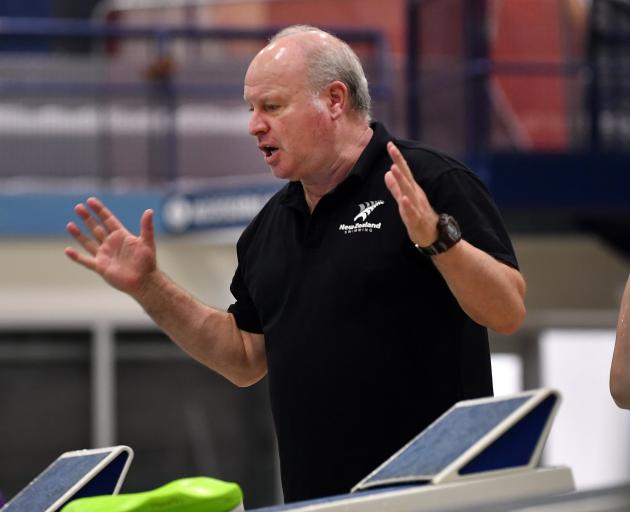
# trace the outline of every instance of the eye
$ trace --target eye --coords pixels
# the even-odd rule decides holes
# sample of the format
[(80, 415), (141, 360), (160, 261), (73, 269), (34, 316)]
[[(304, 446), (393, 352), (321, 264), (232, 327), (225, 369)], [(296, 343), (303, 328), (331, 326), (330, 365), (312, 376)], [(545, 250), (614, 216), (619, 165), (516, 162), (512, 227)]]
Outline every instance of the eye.
[(275, 104), (266, 104), (264, 108), (265, 108), (266, 111), (271, 112), (277, 111), (280, 107), (279, 105)]

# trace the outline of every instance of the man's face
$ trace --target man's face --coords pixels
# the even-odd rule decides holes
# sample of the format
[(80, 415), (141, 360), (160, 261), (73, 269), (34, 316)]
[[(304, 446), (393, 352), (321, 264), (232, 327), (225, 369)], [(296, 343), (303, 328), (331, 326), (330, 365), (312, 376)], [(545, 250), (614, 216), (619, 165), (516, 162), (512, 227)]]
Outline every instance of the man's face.
[(251, 63), (245, 78), (244, 97), (250, 109), (249, 133), (255, 137), (265, 161), (276, 177), (293, 181), (317, 178), (317, 172), (325, 172), (330, 164), (333, 150), (330, 140), (332, 134), (324, 93), (314, 94), (308, 84), (301, 53), (289, 39), (282, 39), (262, 50)]

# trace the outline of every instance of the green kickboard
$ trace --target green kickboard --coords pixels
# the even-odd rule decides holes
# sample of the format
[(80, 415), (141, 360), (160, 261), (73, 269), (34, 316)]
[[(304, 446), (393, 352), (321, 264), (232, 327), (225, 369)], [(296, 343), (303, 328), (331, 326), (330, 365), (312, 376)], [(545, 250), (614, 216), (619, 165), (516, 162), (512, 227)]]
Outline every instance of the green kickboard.
[(243, 494), (238, 484), (205, 477), (193, 477), (176, 480), (158, 488), (140, 493), (99, 496), (80, 498), (69, 503), (60, 512), (229, 512), (238, 507), (242, 502)]

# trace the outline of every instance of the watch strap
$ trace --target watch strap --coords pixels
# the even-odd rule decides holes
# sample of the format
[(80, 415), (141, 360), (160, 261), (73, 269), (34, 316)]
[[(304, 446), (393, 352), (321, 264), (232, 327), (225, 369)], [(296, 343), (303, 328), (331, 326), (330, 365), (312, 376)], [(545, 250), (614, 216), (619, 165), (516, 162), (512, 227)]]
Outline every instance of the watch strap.
[(439, 240), (433, 244), (429, 246), (424, 247), (417, 245), (419, 244), (414, 244), (417, 250), (423, 254), (429, 256), (433, 256), (444, 252), (449, 249), (453, 245), (449, 245)]

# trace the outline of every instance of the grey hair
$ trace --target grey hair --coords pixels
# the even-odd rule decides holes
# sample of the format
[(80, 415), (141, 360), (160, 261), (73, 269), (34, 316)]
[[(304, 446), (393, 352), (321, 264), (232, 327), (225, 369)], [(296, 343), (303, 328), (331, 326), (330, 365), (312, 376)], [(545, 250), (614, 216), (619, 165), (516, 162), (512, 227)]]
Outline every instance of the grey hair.
[(326, 35), (332, 38), (337, 44), (331, 45), (314, 45), (307, 47), (306, 54), (308, 80), (315, 93), (321, 92), (330, 83), (337, 80), (345, 84), (349, 92), (351, 110), (364, 114), (369, 120), (371, 107), (371, 99), (368, 87), (368, 82), (359, 59), (356, 54), (347, 43), (327, 32), (316, 27), (308, 25), (292, 25), (280, 31), (270, 39), (270, 43), (295, 34), (312, 32)]

